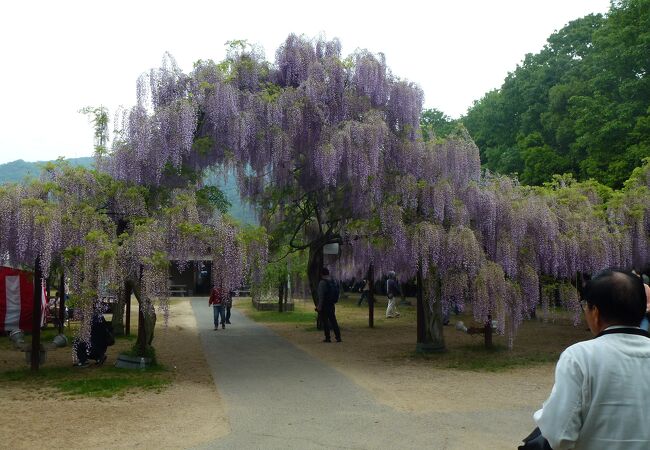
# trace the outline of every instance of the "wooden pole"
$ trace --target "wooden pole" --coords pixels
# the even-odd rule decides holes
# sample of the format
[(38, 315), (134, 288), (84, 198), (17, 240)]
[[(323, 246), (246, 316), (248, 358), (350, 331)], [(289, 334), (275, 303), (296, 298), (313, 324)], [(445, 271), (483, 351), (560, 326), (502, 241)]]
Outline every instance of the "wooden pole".
[(59, 308), (58, 333), (61, 334), (63, 333), (63, 328), (65, 317), (65, 281), (63, 265), (61, 267), (61, 274), (59, 286)]
[(36, 258), (34, 272), (34, 283), (33, 306), (32, 336), (31, 357), (31, 371), (38, 371), (40, 362), (40, 342), (41, 320), (42, 285), (42, 274), (40, 264), (40, 256)]
[(127, 282), (125, 282), (125, 297), (126, 307), (125, 330), (125, 335), (130, 337), (131, 319), (131, 285)]
[(144, 314), (142, 308), (142, 303), (140, 300), (139, 304), (138, 323), (138, 330), (139, 352), (139, 356), (146, 356), (146, 344), (145, 321)]
[[(138, 356), (144, 357), (146, 353), (146, 347), (147, 343), (146, 340), (145, 319), (143, 311), (143, 305), (144, 297), (141, 291), (141, 297), (138, 302), (138, 330), (139, 352), (140, 353)], [(141, 284), (143, 275), (143, 266), (141, 263), (140, 268), (139, 281)]]
[(288, 301), (289, 289), (289, 281), (288, 276), (287, 274), (287, 278), (284, 282), (284, 310), (286, 310)]
[(367, 274), (367, 278), (369, 285), (368, 297), (369, 313), (369, 327), (374, 329), (374, 268), (372, 264), (370, 264), (368, 270)]
[(493, 348), (492, 333), (492, 320), (491, 315), (488, 315), (488, 319), (485, 325), (484, 330), (484, 334), (485, 346), (488, 350), (489, 349)]
[(421, 266), (420, 264), (417, 271), (417, 289), (416, 293), (417, 301), (416, 317), (417, 329), (417, 344), (420, 345), (424, 344), (426, 340), (425, 323), (423, 300), (423, 276)]

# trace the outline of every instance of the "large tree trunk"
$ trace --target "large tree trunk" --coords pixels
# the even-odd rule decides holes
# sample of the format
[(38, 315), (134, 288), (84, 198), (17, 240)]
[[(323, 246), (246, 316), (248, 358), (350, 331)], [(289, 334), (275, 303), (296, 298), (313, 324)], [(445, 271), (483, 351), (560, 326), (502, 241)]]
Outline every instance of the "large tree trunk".
[(115, 335), (123, 335), (127, 334), (125, 329), (124, 318), (124, 314), (127, 302), (130, 302), (130, 300), (132, 289), (132, 283), (126, 279), (117, 293), (117, 301), (113, 308), (112, 324)]
[(321, 275), (320, 273), (324, 263), (323, 249), (324, 243), (320, 238), (311, 244), (309, 248), (308, 263), (308, 271), (307, 269), (310, 290), (313, 302), (316, 307), (318, 304), (318, 297), (317, 290)]
[[(440, 296), (440, 279), (435, 270), (430, 270), (425, 277), (419, 269), (418, 271), (417, 315), (418, 329), (416, 351), (422, 353), (441, 352), (446, 351), (443, 329), (443, 323), (442, 304)], [(432, 306), (428, 300), (433, 297), (435, 300)]]
[[(130, 330), (127, 328), (130, 327), (130, 322), (128, 319), (126, 329), (123, 319), (126, 306), (128, 301), (130, 309), (131, 294), (133, 290), (133, 282), (128, 278), (124, 280), (117, 293), (117, 302), (114, 306), (112, 320), (111, 319), (113, 330), (115, 335), (130, 335)], [(119, 236), (126, 232), (129, 222), (121, 218), (116, 220), (116, 235)]]
[(139, 352), (138, 356), (146, 356), (145, 352), (148, 347), (151, 346), (154, 336), (154, 332), (156, 321), (156, 315), (152, 304), (147, 305), (149, 302), (144, 299), (141, 294), (141, 287), (139, 283), (133, 283), (132, 285), (134, 294), (139, 303), (142, 316), (138, 323), (138, 337), (136, 343)]
[[(318, 286), (321, 276), (321, 272), (324, 262), (323, 246), (326, 244), (326, 238), (322, 237), (312, 242), (309, 248), (308, 263), (308, 276), (310, 289), (313, 302), (315, 307), (318, 305)], [(316, 317), (316, 327), (318, 330), (322, 330), (323, 326), (320, 312)]]

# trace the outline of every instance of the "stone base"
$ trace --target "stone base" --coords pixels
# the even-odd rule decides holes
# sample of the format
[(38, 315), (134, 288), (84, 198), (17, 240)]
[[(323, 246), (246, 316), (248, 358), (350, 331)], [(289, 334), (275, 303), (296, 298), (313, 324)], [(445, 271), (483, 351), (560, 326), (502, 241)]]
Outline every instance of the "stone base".
[[(46, 362), (47, 358), (47, 350), (46, 350), (42, 348), (41, 349), (39, 353), (39, 365), (43, 365)], [(31, 353), (32, 353), (31, 349), (27, 349), (29, 350), (25, 350), (25, 359), (28, 364), (31, 364)]]
[(441, 353), (445, 351), (446, 351), (445, 347), (431, 343), (417, 343), (416, 346), (416, 352), (419, 353)]
[[(277, 303), (257, 302), (253, 300), (252, 303), (256, 310), (261, 311), (278, 311), (279, 307)], [(283, 305), (283, 311), (294, 311), (294, 303), (291, 302)]]
[(151, 358), (145, 357), (138, 357), (130, 356), (123, 354), (119, 354), (117, 359), (115, 363), (115, 367), (119, 368), (130, 369), (145, 369), (151, 366), (152, 362)]
[(66, 346), (68, 341), (66, 336), (62, 334), (59, 334), (53, 338), (52, 344), (56, 347), (59, 348), (64, 347)]

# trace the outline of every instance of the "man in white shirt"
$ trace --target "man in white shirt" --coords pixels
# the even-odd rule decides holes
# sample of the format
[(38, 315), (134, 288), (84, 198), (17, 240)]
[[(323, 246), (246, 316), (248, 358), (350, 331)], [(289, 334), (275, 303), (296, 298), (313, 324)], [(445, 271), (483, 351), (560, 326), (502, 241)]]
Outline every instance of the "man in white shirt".
[(642, 281), (630, 273), (614, 270), (606, 270), (596, 275), (586, 286), (582, 304), (587, 324), (596, 338), (570, 346), (562, 353), (556, 367), (555, 384), (549, 397), (533, 416), (542, 434), (554, 450), (573, 449), (608, 450), (623, 449), (627, 450), (650, 449), (650, 339), (647, 333), (638, 327), (646, 308), (645, 292)]

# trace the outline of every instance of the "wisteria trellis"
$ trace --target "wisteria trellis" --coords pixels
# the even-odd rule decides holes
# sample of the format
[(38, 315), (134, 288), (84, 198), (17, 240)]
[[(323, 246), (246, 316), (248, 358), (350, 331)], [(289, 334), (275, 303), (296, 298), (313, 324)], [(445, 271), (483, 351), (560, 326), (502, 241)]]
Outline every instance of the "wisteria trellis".
[[(647, 159), (622, 191), (615, 192), (563, 178), (543, 189), (520, 186), (514, 179), (481, 172), (479, 151), (463, 130), (445, 141), (423, 142), (418, 129), (424, 95), (417, 85), (392, 75), (383, 56), (359, 50), (344, 59), (339, 42), (291, 35), (277, 51), (275, 63), (267, 62), (260, 50), (237, 43), (224, 62), (198, 61), (190, 74), (182, 73), (170, 55), (165, 56), (162, 67), (142, 76), (137, 83), (138, 104), (120, 113), (110, 155), (98, 159), (99, 167), (117, 180), (149, 186), (187, 186), (183, 171), (198, 172), (212, 165), (232, 166), (237, 172), (242, 195), (273, 211), (287, 211), (291, 204), (306, 212), (304, 234), (323, 233), (323, 226), (332, 231), (331, 237), (345, 244), (337, 276), (358, 276), (372, 262), (376, 275), (395, 269), (402, 278), (411, 278), (419, 267), (442, 283), (437, 299), (432, 290), (428, 305), (440, 300), (444, 306), (472, 304), (475, 318), (483, 323), (489, 315), (497, 319), (501, 330), (513, 336), (518, 325), (540, 301), (539, 280), (544, 275), (571, 280), (578, 272), (591, 273), (606, 266), (647, 267), (650, 226), (650, 163)], [(159, 233), (169, 233), (165, 240), (150, 239), (149, 251), (165, 241), (166, 251), (197, 247), (202, 241), (189, 225), (198, 215), (193, 209), (169, 215)], [(57, 247), (57, 226), (52, 225), (52, 235), (42, 231), (34, 221), (17, 214), (7, 232), (19, 238), (10, 253), (27, 257), (25, 236), (42, 243), (39, 248)], [(0, 200), (16, 206), (27, 187), (16, 187), (16, 192)], [(218, 224), (216, 234), (232, 243), (233, 229)], [(286, 218), (281, 212), (267, 221), (269, 228)], [(226, 247), (215, 259), (237, 252)], [(244, 271), (244, 262), (232, 277), (236, 280)]]

